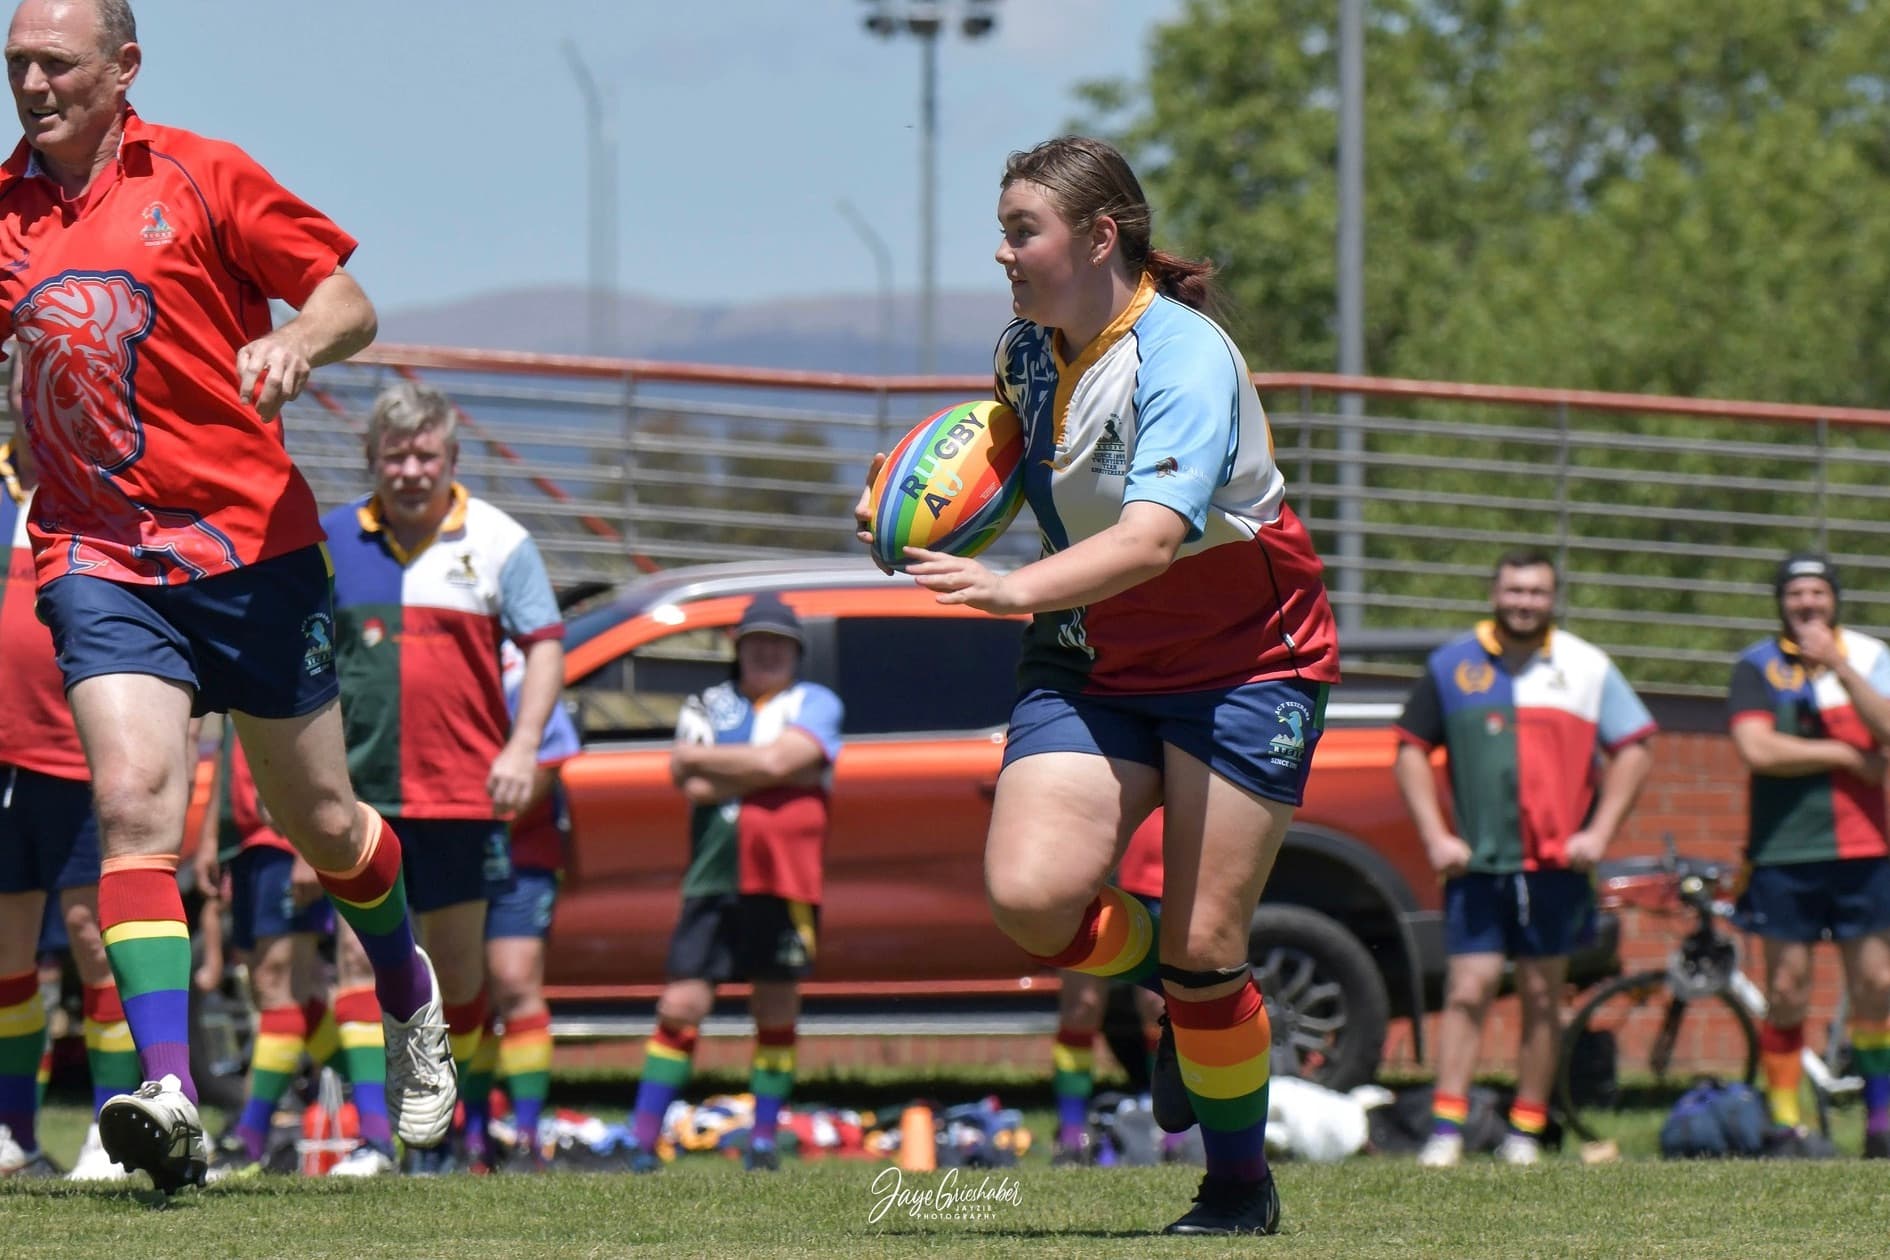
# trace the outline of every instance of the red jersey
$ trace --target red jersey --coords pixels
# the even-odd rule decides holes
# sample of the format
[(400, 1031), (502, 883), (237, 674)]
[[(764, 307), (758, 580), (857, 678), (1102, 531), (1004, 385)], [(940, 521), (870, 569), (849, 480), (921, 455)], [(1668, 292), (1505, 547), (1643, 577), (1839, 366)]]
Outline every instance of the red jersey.
[(0, 467), (8, 484), (0, 492), (0, 536), (9, 542), (8, 566), (0, 581), (0, 762), (59, 778), (89, 781), (89, 772), (66, 698), (50, 632), (35, 614), (36, 586), (25, 524), (31, 493), (17, 492), (11, 468), (0, 453)]
[(25, 424), (41, 474), (29, 527), (41, 583), (73, 571), (138, 584), (169, 584), (208, 577), (321, 541), (315, 497), (287, 454), (280, 420), (265, 420), (238, 398), (237, 349), (272, 330), (271, 298), (298, 307), (353, 254), (356, 240), (290, 193), (239, 148), (178, 129), (149, 125), (127, 108), (118, 154), (82, 196), (68, 200), (23, 140), (0, 170), (0, 338), (19, 337)]

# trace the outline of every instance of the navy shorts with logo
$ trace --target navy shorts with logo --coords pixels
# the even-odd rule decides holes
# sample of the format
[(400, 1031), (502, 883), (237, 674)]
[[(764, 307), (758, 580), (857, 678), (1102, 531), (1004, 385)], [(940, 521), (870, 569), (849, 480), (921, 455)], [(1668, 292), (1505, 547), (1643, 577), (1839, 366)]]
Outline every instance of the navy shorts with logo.
[(408, 904), (412, 912), (425, 913), (468, 902), (486, 901), (510, 882), (511, 874), (507, 825), (497, 820), (427, 819), (394, 817), (387, 820), (401, 843)]
[(1748, 871), (1746, 887), (1738, 900), (1734, 920), (1741, 928), (1766, 939), (1791, 942), (1848, 941), (1890, 931), (1890, 858), (1851, 858), (1754, 867)]
[(490, 891), (485, 930), (486, 939), (526, 938), (543, 940), (548, 934), (553, 918), (559, 883), (558, 873), (551, 869), (518, 866), (505, 886)]
[(1327, 686), (1293, 679), (1275, 679), (1208, 691), (1146, 695), (1096, 695), (1035, 688), (1020, 697), (1013, 708), (1003, 761), (1006, 766), (1022, 758), (1045, 752), (1078, 752), (1133, 761), (1161, 769), (1164, 744), (1170, 744), (1207, 765), (1215, 773), (1257, 796), (1295, 806), (1301, 804), (1313, 753), (1323, 729)]
[(800, 979), (810, 973), (817, 950), (819, 906), (764, 894), (721, 894), (685, 898), (669, 949), (665, 973), (670, 980), (696, 979), (714, 983)]
[(1564, 870), (1507, 873), (1468, 872), (1446, 882), (1444, 898), (1446, 947), (1449, 955), (1499, 953), (1511, 958), (1542, 958), (1566, 956), (1593, 938), (1595, 905), (1592, 879), (1587, 873)]
[(290, 880), (295, 854), (265, 845), (240, 850), (230, 862), (232, 944), (239, 949), (252, 951), (260, 940), (289, 935), (306, 934), (325, 936), (334, 932), (335, 914), (331, 901), (325, 896), (298, 908), (294, 902)]
[(98, 883), (100, 874), (100, 848), (90, 786), (84, 781), (63, 779), (20, 767), (0, 766), (0, 894), (35, 892), (51, 893)]
[(140, 674), (169, 679), (194, 689), (193, 716), (232, 710), (268, 720), (296, 717), (319, 710), (339, 693), (333, 654), (332, 580), (326, 549), (318, 544), (209, 578), (171, 585), (121, 583), (83, 574), (66, 574), (39, 588), (37, 615), (51, 630), (67, 690), (87, 678), (113, 674)]

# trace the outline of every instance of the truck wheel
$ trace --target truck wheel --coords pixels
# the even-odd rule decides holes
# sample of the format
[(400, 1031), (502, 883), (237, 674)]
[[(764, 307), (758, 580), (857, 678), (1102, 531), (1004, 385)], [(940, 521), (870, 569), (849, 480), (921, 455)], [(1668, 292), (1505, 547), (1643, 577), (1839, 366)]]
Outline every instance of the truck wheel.
[(1385, 982), (1369, 951), (1347, 927), (1323, 913), (1293, 904), (1262, 905), (1255, 913), (1249, 935), (1249, 956), (1272, 1023), (1273, 1072), (1295, 1075), (1341, 1092), (1373, 1080), (1380, 1062), (1389, 1014)]

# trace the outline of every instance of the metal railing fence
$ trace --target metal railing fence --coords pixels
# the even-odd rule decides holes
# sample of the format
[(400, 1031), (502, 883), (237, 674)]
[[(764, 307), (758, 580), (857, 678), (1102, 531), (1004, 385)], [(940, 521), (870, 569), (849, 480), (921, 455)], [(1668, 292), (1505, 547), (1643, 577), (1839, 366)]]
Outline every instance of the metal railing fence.
[[(1814, 547), (1832, 554), (1844, 575), (1847, 621), (1871, 633), (1890, 635), (1890, 412), (1299, 374), (1259, 374), (1292, 504), (1317, 537), (1345, 630), (1437, 630), (1464, 626), (1486, 612), (1491, 565), (1502, 550), (1527, 544), (1550, 552), (1564, 571), (1562, 624), (1610, 651), (1637, 684), (1702, 695), (1722, 692), (1732, 655), (1772, 627), (1771, 571), (1785, 550)], [(359, 434), (375, 393), (397, 379), (421, 379), (447, 392), (462, 411), (461, 479), (531, 528), (560, 587), (622, 582), (641, 571), (703, 561), (854, 553), (851, 512), (867, 459), (939, 406), (990, 394), (988, 377), (875, 377), (382, 345), (349, 363), (320, 370), (309, 392), (284, 415), (289, 445), (326, 507), (365, 492), (368, 477)], [(997, 547), (998, 560), (1017, 563), (1037, 553), (1027, 513)], [(1363, 415), (1344, 415), (1343, 394), (1363, 397)], [(1342, 435), (1354, 424), (1363, 439), (1344, 457)], [(1339, 473), (1345, 457), (1361, 471), (1351, 483)]]

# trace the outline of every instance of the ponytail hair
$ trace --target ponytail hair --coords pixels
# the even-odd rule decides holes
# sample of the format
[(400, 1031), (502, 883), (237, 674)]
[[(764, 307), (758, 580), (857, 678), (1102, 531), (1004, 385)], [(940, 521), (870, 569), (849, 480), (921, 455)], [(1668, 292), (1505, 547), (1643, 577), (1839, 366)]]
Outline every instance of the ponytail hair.
[(1074, 233), (1090, 232), (1098, 218), (1107, 217), (1116, 223), (1119, 249), (1133, 276), (1149, 274), (1160, 293), (1195, 309), (1210, 311), (1217, 305), (1217, 294), (1211, 280), (1217, 269), (1211, 262), (1186, 258), (1151, 247), (1152, 212), (1144, 192), (1125, 157), (1112, 145), (1090, 137), (1066, 136), (1042, 142), (1030, 150), (1013, 152), (1007, 161), (1000, 188), (1022, 181), (1039, 186)]
[(1218, 292), (1212, 280), (1218, 269), (1211, 260), (1194, 260), (1156, 249), (1149, 249), (1145, 268), (1161, 294), (1197, 310), (1211, 313), (1219, 307)]

